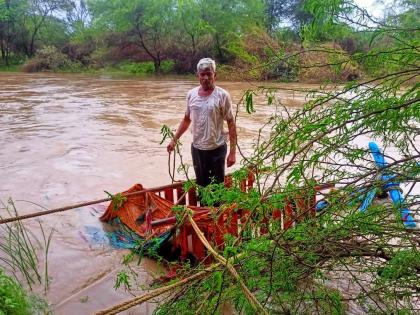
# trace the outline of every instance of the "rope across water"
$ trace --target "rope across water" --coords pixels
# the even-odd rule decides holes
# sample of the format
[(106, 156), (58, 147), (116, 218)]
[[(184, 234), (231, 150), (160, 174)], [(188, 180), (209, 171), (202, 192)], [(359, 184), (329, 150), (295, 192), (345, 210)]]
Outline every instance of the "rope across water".
[[(41, 211), (28, 214), (9, 218), (4, 218), (0, 219), (0, 224), (3, 224), (26, 219), (37, 217), (50, 214), (55, 213), (61, 212), (78, 208), (95, 204), (103, 203), (104, 202), (110, 201), (113, 199), (110, 197), (106, 198), (90, 201), (80, 203), (63, 207), (53, 209), (49, 210)], [(154, 192), (173, 187), (173, 183), (169, 185), (167, 185), (139, 191), (123, 194), (121, 195), (126, 197), (136, 195), (140, 195), (149, 192)]]

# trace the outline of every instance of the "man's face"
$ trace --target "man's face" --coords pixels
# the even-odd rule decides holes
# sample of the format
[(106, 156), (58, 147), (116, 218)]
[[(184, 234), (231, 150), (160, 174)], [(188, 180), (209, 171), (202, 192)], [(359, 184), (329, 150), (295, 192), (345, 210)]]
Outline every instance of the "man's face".
[(214, 71), (210, 68), (207, 69), (198, 71), (198, 76), (200, 83), (201, 86), (205, 91), (214, 89), (215, 83), (215, 79), (216, 75)]

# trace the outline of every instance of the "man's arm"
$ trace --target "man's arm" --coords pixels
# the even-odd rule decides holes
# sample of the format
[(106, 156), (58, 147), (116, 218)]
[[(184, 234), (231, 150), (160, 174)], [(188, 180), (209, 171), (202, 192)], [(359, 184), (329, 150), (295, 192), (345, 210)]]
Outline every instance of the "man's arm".
[(235, 164), (236, 160), (236, 147), (237, 139), (236, 126), (235, 122), (233, 118), (229, 118), (227, 121), (229, 136), (230, 146), (229, 153), (227, 159), (227, 167), (229, 167)]
[(168, 153), (169, 153), (175, 149), (176, 143), (185, 132), (188, 128), (191, 122), (191, 118), (190, 120), (189, 116), (185, 115), (178, 128), (175, 134), (173, 140), (172, 138), (169, 144), (168, 143), (167, 149)]

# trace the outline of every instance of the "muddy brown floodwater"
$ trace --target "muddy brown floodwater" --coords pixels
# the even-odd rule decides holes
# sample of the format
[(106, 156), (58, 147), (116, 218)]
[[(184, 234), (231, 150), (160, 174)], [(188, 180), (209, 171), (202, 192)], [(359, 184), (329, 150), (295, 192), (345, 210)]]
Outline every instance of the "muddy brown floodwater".
[[(175, 129), (184, 115), (186, 91), (197, 85), (196, 81), (165, 78), (156, 79), (118, 78), (69, 74), (32, 74), (0, 73), (0, 200), (5, 202), (12, 197), (21, 214), (39, 211), (39, 207), (30, 202), (49, 208), (53, 208), (106, 197), (104, 190), (115, 193), (126, 189), (138, 182), (147, 187), (169, 184), (167, 144), (160, 145), (161, 138), (160, 129), (163, 123)], [(55, 314), (90, 314), (131, 298), (130, 294), (121, 289), (114, 290), (116, 275), (122, 268), (121, 258), (125, 251), (111, 248), (103, 237), (103, 227), (98, 218), (106, 205), (87, 207), (24, 221), (40, 237), (38, 219), (47, 231), (55, 229), (47, 261), (51, 280), (47, 298)], [(240, 111), (237, 122), (239, 142), (245, 152), (249, 152), (260, 127), (276, 107), (266, 105), (262, 99), (256, 99), (257, 112), (252, 116)], [(139, 269), (140, 281), (145, 288), (162, 269), (154, 262), (144, 258)], [(217, 82), (220, 86), (230, 91), (235, 104), (239, 103), (244, 91), (256, 85), (244, 82)], [(285, 90), (279, 95), (283, 103), (292, 109), (301, 106), (305, 99), (305, 94)], [(189, 149), (191, 136), (188, 131), (182, 139), (182, 153), (186, 163), (191, 164)], [(124, 314), (152, 314), (154, 303), (146, 303)], [(287, 84), (283, 88), (317, 88), (317, 85), (303, 85)], [(42, 292), (42, 285), (37, 290)]]
[[(147, 187), (169, 184), (167, 145), (160, 145), (161, 138), (160, 129), (163, 124), (176, 128), (185, 110), (186, 92), (197, 84), (195, 80), (118, 78), (65, 74), (34, 74), (0, 73), (0, 200), (6, 202), (9, 198), (13, 199), (20, 214), (42, 210), (32, 202), (47, 208), (53, 208), (105, 197), (104, 191), (119, 192), (138, 182)], [(125, 251), (110, 248), (102, 237), (103, 225), (97, 220), (106, 205), (98, 205), (26, 220), (25, 224), (40, 238), (38, 219), (47, 231), (55, 229), (48, 257), (50, 285), (47, 297), (54, 314), (90, 314), (133, 297), (122, 289), (114, 290), (116, 275), (121, 269), (121, 258)], [(238, 124), (239, 140), (245, 150), (251, 147), (252, 139), (267, 116), (273, 111), (273, 107), (262, 106), (254, 116), (239, 113)], [(140, 266), (139, 278), (145, 288), (161, 269), (155, 262), (145, 259)], [(239, 102), (245, 90), (254, 87), (252, 83), (234, 82), (217, 82), (223, 87), (230, 91), (235, 104)], [(306, 94), (286, 91), (282, 97), (283, 102), (293, 107), (303, 103)], [(182, 149), (185, 162), (191, 164), (189, 149), (191, 135), (187, 131), (182, 140), (185, 144)], [(155, 304), (146, 303), (125, 313), (151, 314)], [(42, 292), (42, 285), (37, 290)]]

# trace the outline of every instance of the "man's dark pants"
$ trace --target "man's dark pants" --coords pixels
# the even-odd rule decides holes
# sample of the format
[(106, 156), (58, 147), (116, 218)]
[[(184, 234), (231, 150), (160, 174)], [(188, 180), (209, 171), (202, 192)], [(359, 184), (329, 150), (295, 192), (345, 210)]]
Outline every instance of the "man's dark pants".
[(215, 149), (211, 150), (202, 150), (198, 149), (191, 145), (193, 164), (196, 176), (196, 180), (197, 184), (204, 187), (212, 183), (224, 183), (225, 167), (225, 160), (227, 152), (227, 147), (226, 143)]

